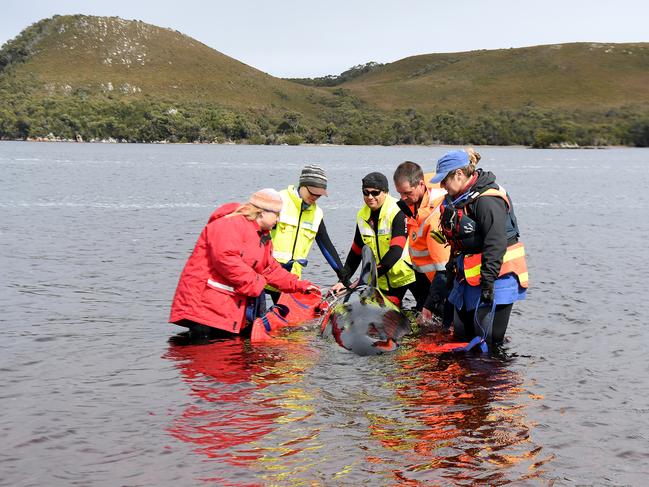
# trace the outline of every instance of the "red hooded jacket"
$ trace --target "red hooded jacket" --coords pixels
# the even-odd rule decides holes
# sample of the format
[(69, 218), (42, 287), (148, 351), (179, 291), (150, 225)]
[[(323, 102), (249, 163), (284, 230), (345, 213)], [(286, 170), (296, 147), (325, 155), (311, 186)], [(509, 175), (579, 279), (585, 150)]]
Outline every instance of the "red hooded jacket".
[(199, 237), (194, 249), (181, 274), (172, 305), (169, 321), (175, 323), (186, 320), (236, 333), (246, 324), (245, 314), (248, 298), (257, 298), (267, 283), (284, 292), (305, 291), (309, 283), (305, 281), (299, 281), (295, 275), (288, 272), (272, 257), (272, 245), (268, 231), (263, 231), (255, 221), (251, 221), (240, 215), (224, 217), (239, 208), (239, 203), (228, 203), (217, 209), (212, 215)]

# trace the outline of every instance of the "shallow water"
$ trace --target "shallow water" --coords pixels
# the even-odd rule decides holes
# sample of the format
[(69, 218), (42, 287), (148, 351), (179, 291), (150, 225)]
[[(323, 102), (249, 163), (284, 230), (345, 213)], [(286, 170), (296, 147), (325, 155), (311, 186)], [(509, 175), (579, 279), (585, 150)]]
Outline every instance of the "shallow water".
[[(503, 357), (428, 355), (420, 345), (444, 339), (432, 328), (408, 340), (395, 354), (360, 358), (316, 336), (314, 323), (287, 333), (285, 346), (252, 347), (248, 341), (237, 339), (189, 345), (178, 327), (165, 322), (180, 271), (206, 219), (217, 204), (243, 198), (262, 186), (281, 188), (296, 180), (303, 163), (321, 163), (330, 178), (330, 196), (322, 202), (330, 235), (342, 255), (348, 251), (360, 197), (360, 177), (376, 169), (391, 175), (398, 162), (413, 159), (429, 169), (448, 148), (186, 146), (0, 143), (0, 265), (4, 279), (0, 290), (1, 324), (5, 334), (0, 342), (0, 485), (241, 485), (643, 485), (649, 470), (648, 304), (642, 281), (644, 248), (649, 237), (648, 149), (540, 150), (481, 147), (483, 167), (494, 171), (513, 196), (530, 267), (531, 286), (527, 301), (515, 305)], [(335, 277), (315, 248), (306, 275), (321, 285), (332, 284)]]

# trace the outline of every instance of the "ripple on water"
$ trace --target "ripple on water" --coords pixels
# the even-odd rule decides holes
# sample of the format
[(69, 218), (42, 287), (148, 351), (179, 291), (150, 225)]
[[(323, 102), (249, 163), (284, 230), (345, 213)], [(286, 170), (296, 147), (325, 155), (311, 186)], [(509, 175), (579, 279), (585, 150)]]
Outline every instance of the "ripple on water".
[[(316, 336), (313, 325), (287, 334), (285, 347), (253, 347), (246, 339), (199, 345), (166, 342), (178, 329), (165, 323), (178, 276), (211, 210), (225, 201), (240, 201), (261, 186), (283, 187), (296, 177), (305, 160), (323, 165), (330, 179), (333, 196), (322, 201), (329, 233), (338, 250), (348, 249), (360, 198), (357, 185), (365, 174), (376, 169), (390, 176), (398, 160), (432, 161), (448, 149), (441, 147), (332, 147), (170, 146), (63, 144), (17, 144), (0, 142), (0, 208), (0, 264), (6, 285), (0, 289), (3, 337), (0, 343), (2, 467), (1, 485), (336, 485), (433, 485), (642, 484), (649, 473), (646, 455), (649, 426), (646, 343), (649, 306), (641, 293), (642, 269), (627, 255), (643, 255), (647, 240), (641, 224), (649, 215), (647, 151), (611, 149), (604, 151), (538, 151), (515, 148), (482, 148), (483, 161), (512, 192), (529, 260), (531, 286), (527, 300), (514, 306), (506, 355), (493, 357), (432, 355), (417, 348), (418, 340), (407, 340), (397, 354), (359, 358)], [(335, 276), (316, 248), (305, 276), (322, 285), (332, 284)], [(593, 188), (593, 181), (613, 168), (620, 177), (607, 179), (607, 198)], [(426, 331), (426, 339), (443, 339), (433, 331)]]

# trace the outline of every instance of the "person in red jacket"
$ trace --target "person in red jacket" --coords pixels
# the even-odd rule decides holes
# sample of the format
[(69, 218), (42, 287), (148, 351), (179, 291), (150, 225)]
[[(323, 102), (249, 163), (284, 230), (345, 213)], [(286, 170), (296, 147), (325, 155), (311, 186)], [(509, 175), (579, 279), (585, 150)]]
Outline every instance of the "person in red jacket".
[(206, 334), (219, 330), (237, 334), (248, 327), (250, 323), (265, 310), (264, 286), (269, 284), (283, 292), (319, 292), (319, 288), (308, 281), (301, 280), (284, 269), (272, 256), (272, 243), (269, 231), (277, 222), (283, 204), (280, 194), (272, 188), (266, 188), (254, 193), (246, 204), (228, 203), (218, 208), (212, 215), (200, 235), (194, 249), (181, 274), (172, 304), (169, 322), (190, 328), (193, 333)]

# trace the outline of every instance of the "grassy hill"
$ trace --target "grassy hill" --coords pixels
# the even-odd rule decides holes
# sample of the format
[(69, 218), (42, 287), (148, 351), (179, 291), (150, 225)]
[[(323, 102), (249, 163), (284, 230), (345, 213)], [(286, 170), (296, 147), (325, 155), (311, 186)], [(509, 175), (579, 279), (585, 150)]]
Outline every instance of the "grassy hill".
[(316, 110), (308, 98), (313, 95), (313, 90), (269, 75), (225, 55), (179, 32), (158, 27), (138, 21), (129, 21), (114, 17), (59, 16), (36, 23), (3, 48), (5, 63), (3, 71), (12, 70), (12, 76), (19, 82), (28, 83), (34, 95), (68, 95), (81, 92), (90, 95), (107, 95), (137, 99), (148, 97), (179, 102), (206, 102), (242, 109), (277, 108), (308, 112)]
[(649, 43), (633, 44), (608, 44), (574, 43), (511, 49), (489, 50), (444, 54), (430, 54), (410, 57), (380, 67), (340, 85), (366, 100), (386, 110), (408, 107), (430, 112), (448, 110), (516, 109), (532, 104), (538, 107), (569, 110), (586, 110), (616, 108), (631, 105), (649, 106)]
[(569, 44), (513, 49), (415, 56), (385, 65), (374, 63), (356, 66), (340, 75), (317, 79), (283, 80), (261, 72), (176, 31), (118, 17), (55, 16), (36, 23), (0, 48), (0, 139), (58, 137), (83, 140), (112, 138), (129, 141), (244, 141), (258, 143), (428, 144), (432, 143), (475, 144), (521, 144), (543, 146), (555, 143), (649, 145), (649, 44)]

